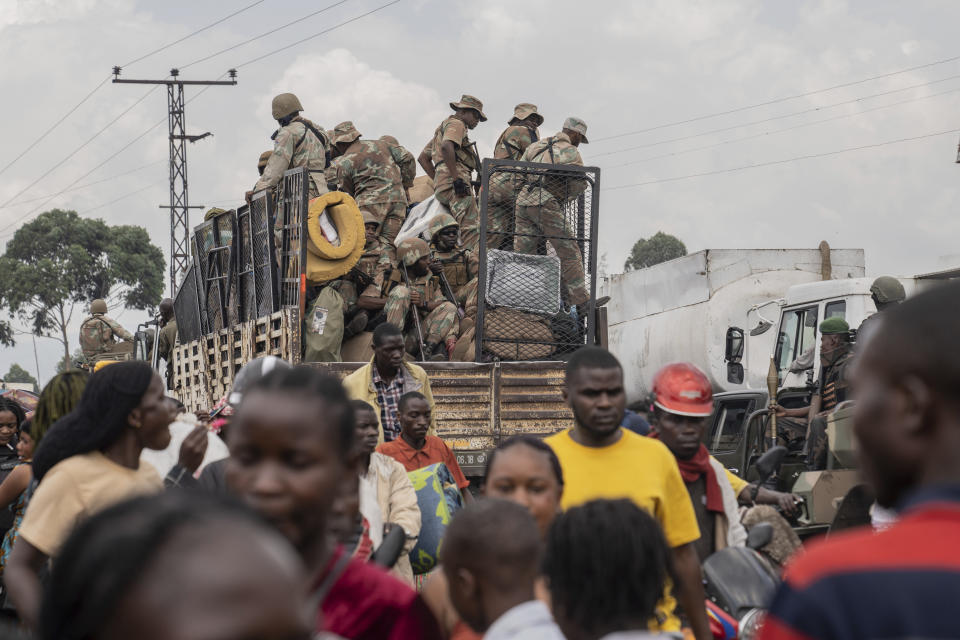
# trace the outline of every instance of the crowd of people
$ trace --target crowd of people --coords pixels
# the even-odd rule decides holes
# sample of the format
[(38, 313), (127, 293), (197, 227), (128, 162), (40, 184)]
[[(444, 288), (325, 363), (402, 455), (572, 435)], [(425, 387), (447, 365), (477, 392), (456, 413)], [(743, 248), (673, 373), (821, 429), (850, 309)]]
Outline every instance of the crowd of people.
[[(436, 435), (429, 379), (405, 354), (402, 328), (385, 321), (373, 332), (374, 358), (344, 380), (268, 356), (248, 363), (223, 405), (190, 417), (167, 391), (159, 374), (143, 361), (120, 361), (88, 373), (69, 370), (48, 382), (31, 417), (12, 400), (0, 399), (0, 503), (6, 505), (2, 545), (3, 615), (13, 623), (0, 637), (196, 639), (243, 638), (447, 638), (611, 640), (633, 638), (714, 637), (705, 602), (701, 562), (722, 548), (745, 545), (744, 523), (776, 521), (796, 508), (796, 497), (748, 483), (722, 467), (702, 445), (704, 425), (713, 408), (709, 380), (691, 364), (669, 365), (654, 380), (649, 436), (623, 428), (628, 381), (618, 360), (602, 348), (584, 347), (567, 359), (563, 395), (574, 416), (574, 426), (543, 439), (526, 434), (505, 438), (490, 455), (480, 486), (472, 486), (447, 443)], [(854, 415), (862, 470), (881, 507), (896, 509), (897, 521), (882, 532), (854, 530), (809, 543), (800, 553), (788, 527), (781, 527), (783, 579), (760, 631), (762, 639), (957, 637), (949, 605), (960, 584), (954, 538), (960, 531), (960, 370), (953, 356), (960, 348), (953, 321), (960, 309), (960, 284), (946, 284), (882, 312), (845, 365), (843, 386), (856, 401)]]

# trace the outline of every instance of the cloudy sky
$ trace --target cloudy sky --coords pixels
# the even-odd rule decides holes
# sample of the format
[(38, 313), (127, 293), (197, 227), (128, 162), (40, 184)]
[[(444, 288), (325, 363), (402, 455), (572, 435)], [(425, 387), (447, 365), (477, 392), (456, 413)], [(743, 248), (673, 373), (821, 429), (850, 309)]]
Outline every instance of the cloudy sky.
[[(145, 59), (137, 59), (251, 4), (253, 0), (140, 2), (132, 0), (0, 0), (0, 84), (3, 88), (1, 169), (93, 90), (87, 101), (0, 176), (0, 233), (2, 247), (20, 222), (56, 205), (115, 223), (144, 225), (158, 246), (168, 251), (167, 185), (166, 95), (162, 88), (104, 83), (113, 65), (122, 65), (124, 78), (162, 78), (176, 66), (184, 79), (216, 79), (235, 66), (239, 73), (236, 87), (188, 88), (187, 132), (215, 134), (189, 148), (190, 203), (233, 207), (254, 182), (257, 156), (271, 145), (270, 99), (277, 92), (293, 91), (302, 99), (306, 116), (328, 128), (348, 118), (369, 138), (391, 133), (416, 154), (461, 92), (477, 95), (490, 119), (473, 132), (482, 153), (488, 153), (517, 101), (535, 102), (547, 119), (541, 133), (553, 134), (568, 114), (586, 119), (592, 143), (581, 148), (585, 163), (602, 168), (600, 242), (610, 272), (617, 272), (634, 240), (661, 230), (681, 237), (689, 249), (815, 247), (823, 238), (836, 247), (863, 247), (869, 274), (910, 275), (960, 263), (956, 154), (960, 127), (960, 62), (954, 30), (960, 10), (952, 0), (764, 2), (760, 0), (672, 0), (579, 2), (572, 0), (399, 0), (378, 10), (390, 0), (262, 1), (233, 17)], [(23, 336), (17, 348), (0, 351), (0, 375), (15, 361), (35, 371), (31, 342)], [(38, 340), (41, 379), (51, 376), (60, 347), (51, 340)], [(132, 329), (143, 313), (116, 309), (114, 315)], [(259, 57), (314, 34), (320, 35), (274, 55)]]

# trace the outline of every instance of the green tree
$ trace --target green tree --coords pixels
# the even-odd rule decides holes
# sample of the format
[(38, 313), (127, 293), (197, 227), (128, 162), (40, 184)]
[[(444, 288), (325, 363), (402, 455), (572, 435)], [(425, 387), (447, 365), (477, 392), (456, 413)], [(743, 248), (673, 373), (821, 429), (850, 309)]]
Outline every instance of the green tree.
[(96, 298), (105, 298), (109, 304), (119, 304), (132, 309), (152, 310), (160, 298), (163, 288), (164, 259), (161, 250), (152, 244), (145, 229), (137, 226), (110, 226), (101, 220), (81, 218), (76, 212), (55, 209), (43, 213), (34, 220), (20, 227), (0, 258), (0, 305), (22, 321), (30, 323), (34, 333), (57, 339), (63, 346), (65, 359), (70, 359), (70, 340), (66, 331), (79, 304), (81, 313), (86, 313), (89, 303)]
[(38, 387), (37, 380), (26, 370), (16, 363), (12, 363), (7, 374), (3, 378), (4, 382), (28, 383), (33, 384), (33, 388), (35, 392), (38, 391)]
[(645, 268), (670, 260), (687, 255), (686, 248), (682, 241), (672, 235), (659, 231), (648, 239), (642, 238), (635, 243), (624, 265), (624, 271), (630, 271)]
[(69, 361), (62, 359), (58, 361), (56, 369), (57, 375), (66, 371), (68, 363), (72, 363), (83, 359), (83, 352), (78, 348), (74, 350), (72, 355)]

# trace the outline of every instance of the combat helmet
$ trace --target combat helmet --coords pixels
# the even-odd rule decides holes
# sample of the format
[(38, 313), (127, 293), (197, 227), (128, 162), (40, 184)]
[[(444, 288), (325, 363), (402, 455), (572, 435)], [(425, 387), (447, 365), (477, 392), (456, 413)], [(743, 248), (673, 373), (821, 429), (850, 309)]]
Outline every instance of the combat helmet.
[(101, 299), (96, 299), (91, 302), (90, 311), (91, 314), (106, 314), (108, 310), (105, 300)]
[(459, 225), (455, 219), (449, 213), (441, 212), (431, 219), (429, 227), (429, 232), (431, 240), (435, 240), (437, 234), (444, 229), (453, 226), (459, 227)]
[(896, 304), (902, 302), (906, 296), (904, 288), (898, 279), (890, 276), (880, 276), (874, 280), (870, 288), (870, 292), (878, 306), (892, 304)]
[(364, 225), (373, 224), (380, 228), (380, 222), (376, 216), (371, 212), (366, 210), (362, 210), (361, 212)]
[(282, 93), (273, 98), (272, 105), (272, 115), (275, 120), (280, 120), (296, 112), (303, 111), (303, 108), (297, 96), (292, 93)]
[(398, 259), (402, 261), (405, 266), (410, 267), (423, 257), (429, 256), (429, 248), (426, 242), (420, 238), (416, 237), (412, 237), (402, 241), (399, 246), (397, 252)]

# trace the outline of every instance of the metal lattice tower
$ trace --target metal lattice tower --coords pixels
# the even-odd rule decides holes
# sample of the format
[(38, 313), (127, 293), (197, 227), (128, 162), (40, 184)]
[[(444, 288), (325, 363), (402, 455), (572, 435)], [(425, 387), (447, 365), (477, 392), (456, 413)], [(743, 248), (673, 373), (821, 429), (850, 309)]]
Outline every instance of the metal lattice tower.
[(119, 78), (121, 67), (114, 67), (114, 83), (141, 84), (161, 84), (167, 86), (169, 154), (169, 180), (170, 194), (169, 205), (161, 205), (160, 208), (168, 208), (170, 212), (170, 283), (171, 295), (175, 295), (177, 290), (177, 276), (188, 269), (190, 258), (189, 225), (189, 209), (194, 208), (204, 208), (200, 205), (190, 206), (188, 191), (187, 162), (186, 142), (195, 142), (212, 134), (208, 132), (198, 135), (186, 135), (185, 130), (185, 112), (184, 85), (236, 85), (236, 71), (232, 69), (228, 72), (230, 80), (199, 81), (185, 81), (179, 79), (179, 69), (171, 69), (170, 78), (159, 80), (131, 80)]

